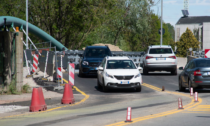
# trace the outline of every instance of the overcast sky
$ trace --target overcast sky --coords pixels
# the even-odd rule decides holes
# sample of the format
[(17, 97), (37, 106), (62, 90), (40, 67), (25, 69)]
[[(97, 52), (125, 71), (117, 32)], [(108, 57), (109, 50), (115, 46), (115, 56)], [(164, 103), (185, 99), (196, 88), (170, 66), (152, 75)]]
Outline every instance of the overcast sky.
[[(175, 26), (175, 25), (179, 19), (179, 18), (183, 16), (181, 10), (184, 9), (184, 0), (163, 0), (163, 19), (165, 23), (169, 23)], [(188, 0), (189, 2), (189, 7), (188, 12), (189, 10), (189, 16), (210, 16), (210, 0)], [(161, 16), (161, 0), (155, 0), (154, 0), (156, 4), (159, 1), (159, 3), (155, 6), (151, 8), (153, 9), (155, 14), (159, 14), (157, 15)]]

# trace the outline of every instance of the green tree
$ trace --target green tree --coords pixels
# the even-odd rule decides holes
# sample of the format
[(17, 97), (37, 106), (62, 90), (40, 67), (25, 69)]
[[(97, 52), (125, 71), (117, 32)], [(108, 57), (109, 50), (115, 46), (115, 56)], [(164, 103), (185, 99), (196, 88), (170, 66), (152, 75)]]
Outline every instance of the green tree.
[(187, 53), (187, 50), (190, 48), (196, 49), (199, 48), (199, 43), (198, 41), (193, 34), (191, 30), (187, 28), (185, 32), (182, 34), (180, 39), (179, 42), (176, 42), (177, 48), (178, 56), (185, 57), (186, 57)]

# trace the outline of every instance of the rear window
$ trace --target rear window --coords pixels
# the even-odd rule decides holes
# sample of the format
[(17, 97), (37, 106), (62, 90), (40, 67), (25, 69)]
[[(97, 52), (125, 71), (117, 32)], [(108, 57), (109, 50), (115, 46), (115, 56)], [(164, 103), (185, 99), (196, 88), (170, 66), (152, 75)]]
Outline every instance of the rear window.
[(149, 54), (171, 54), (172, 52), (171, 48), (152, 48), (149, 50)]
[(108, 50), (110, 49), (100, 48), (88, 48), (90, 49), (86, 49), (85, 57), (90, 57), (94, 58), (92, 57), (97, 58), (103, 58), (103, 57), (111, 55), (110, 51)]
[(210, 67), (210, 60), (197, 60), (196, 62), (195, 60), (196, 67)]

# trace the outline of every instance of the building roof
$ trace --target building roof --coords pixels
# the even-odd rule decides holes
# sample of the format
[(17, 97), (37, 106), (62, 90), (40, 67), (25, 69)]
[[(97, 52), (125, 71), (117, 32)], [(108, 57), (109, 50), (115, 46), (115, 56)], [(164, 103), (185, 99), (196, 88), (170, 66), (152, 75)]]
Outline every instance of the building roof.
[(210, 22), (210, 16), (188, 16), (186, 17), (181, 17), (176, 24), (176, 25), (179, 24), (203, 24), (203, 22)]

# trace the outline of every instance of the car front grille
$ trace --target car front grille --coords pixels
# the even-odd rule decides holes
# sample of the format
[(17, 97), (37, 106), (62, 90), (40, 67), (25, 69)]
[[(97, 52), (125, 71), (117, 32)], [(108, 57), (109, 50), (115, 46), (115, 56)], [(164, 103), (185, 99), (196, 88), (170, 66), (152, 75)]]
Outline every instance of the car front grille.
[(89, 66), (92, 67), (97, 67), (101, 64), (98, 62), (89, 62)]
[(115, 76), (117, 75), (113, 76), (118, 80), (129, 80), (133, 78), (133, 75), (127, 76)]

